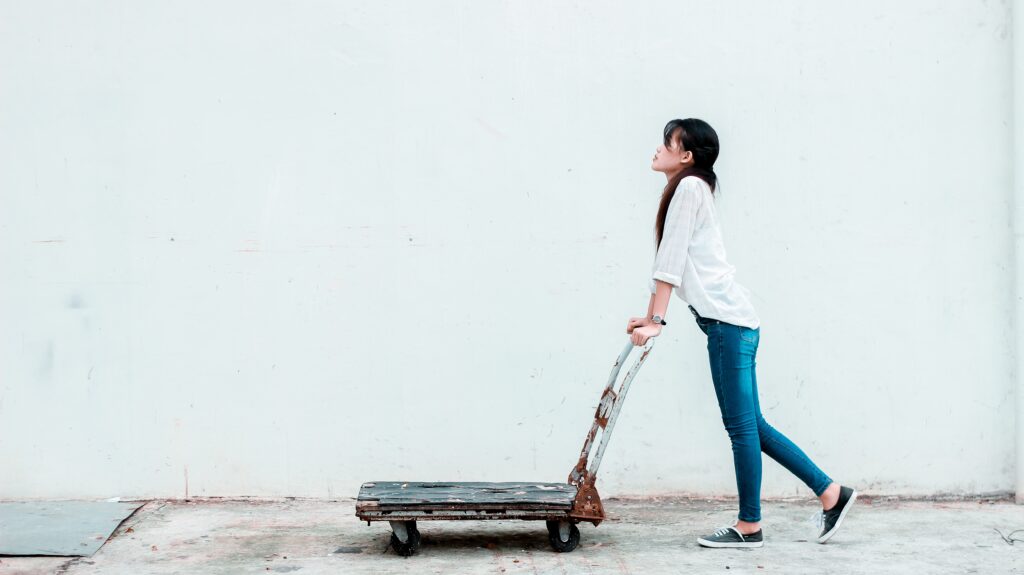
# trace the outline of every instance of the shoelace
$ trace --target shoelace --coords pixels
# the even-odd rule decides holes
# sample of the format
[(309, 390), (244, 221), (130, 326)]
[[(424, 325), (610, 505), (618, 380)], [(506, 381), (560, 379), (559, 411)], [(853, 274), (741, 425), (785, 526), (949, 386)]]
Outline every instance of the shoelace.
[(825, 511), (818, 511), (811, 515), (808, 519), (809, 522), (813, 524), (816, 528), (819, 534), (824, 527), (825, 523)]
[(713, 536), (719, 536), (724, 535), (732, 531), (732, 527), (723, 527), (717, 530), (716, 530)]

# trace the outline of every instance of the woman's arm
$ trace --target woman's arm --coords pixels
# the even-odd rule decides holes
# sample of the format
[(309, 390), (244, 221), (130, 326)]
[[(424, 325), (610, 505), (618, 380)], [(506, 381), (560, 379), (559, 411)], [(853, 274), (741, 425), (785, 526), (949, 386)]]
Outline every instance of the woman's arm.
[(632, 318), (626, 332), (630, 333), (633, 344), (638, 346), (645, 345), (649, 337), (659, 336), (662, 330), (662, 325), (650, 323), (654, 315), (659, 315), (664, 319), (672, 292), (673, 284), (658, 280), (654, 280), (655, 286), (655, 291), (651, 296), (648, 311), (648, 316), (641, 322), (640, 318)]
[(670, 203), (664, 226), (664, 234), (657, 251), (654, 264), (654, 269), (649, 285), (652, 292), (647, 318), (652, 318), (655, 314), (665, 318), (673, 287), (677, 287), (681, 285), (688, 258), (690, 240), (696, 228), (697, 216), (702, 200), (701, 191), (695, 178), (684, 178)]
[[(631, 318), (627, 326), (627, 333), (633, 334), (634, 345), (644, 345), (648, 337), (657, 336), (661, 331), (661, 325), (653, 325), (649, 323), (655, 314), (665, 318), (673, 287), (677, 287), (681, 285), (687, 259), (690, 239), (694, 231), (701, 199), (700, 190), (695, 183), (686, 181), (694, 178), (683, 178), (669, 205), (664, 224), (664, 233), (656, 253), (653, 272), (648, 284), (651, 294), (647, 316), (642, 322), (639, 318)], [(642, 330), (639, 334), (635, 328)]]
[(660, 280), (655, 280), (656, 292), (651, 295), (647, 318), (650, 319), (655, 315), (659, 315), (662, 319), (666, 319), (667, 309), (672, 291), (673, 285)]

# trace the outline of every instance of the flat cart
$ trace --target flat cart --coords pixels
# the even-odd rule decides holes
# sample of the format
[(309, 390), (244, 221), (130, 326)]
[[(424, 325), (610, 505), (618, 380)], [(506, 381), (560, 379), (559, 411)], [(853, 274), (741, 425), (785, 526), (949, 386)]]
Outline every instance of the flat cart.
[[(585, 520), (597, 526), (606, 516), (595, 484), (598, 468), (631, 382), (650, 352), (655, 338), (649, 338), (645, 345), (637, 347), (630, 341), (620, 353), (614, 364), (607, 384), (603, 391), (579, 458), (569, 475), (567, 483), (523, 482), (448, 482), (378, 481), (363, 483), (356, 500), (356, 517), (367, 522), (388, 521), (392, 529), (391, 545), (398, 554), (408, 556), (416, 552), (421, 541), (416, 522), (429, 520), (542, 520), (546, 522), (550, 543), (557, 552), (570, 552), (579, 544), (580, 534), (576, 524)], [(635, 348), (639, 351), (636, 359), (615, 391), (621, 367)], [(591, 449), (600, 431), (600, 443), (591, 458)]]

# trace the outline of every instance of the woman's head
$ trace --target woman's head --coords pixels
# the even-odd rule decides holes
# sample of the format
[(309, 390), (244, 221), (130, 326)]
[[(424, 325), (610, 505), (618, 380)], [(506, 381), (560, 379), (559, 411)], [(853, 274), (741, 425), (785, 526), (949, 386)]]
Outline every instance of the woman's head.
[[(719, 153), (719, 143), (717, 134), (709, 124), (700, 119), (690, 118), (685, 120), (675, 119), (668, 122), (663, 131), (663, 144), (657, 147), (652, 163), (652, 170), (664, 173), (669, 178), (688, 168), (696, 168), (713, 172), (713, 167)], [(709, 182), (710, 187), (714, 188), (714, 182)]]
[(663, 144), (659, 145), (652, 161), (652, 170), (664, 173), (669, 181), (662, 194), (656, 221), (655, 232), (656, 246), (660, 246), (667, 210), (679, 183), (685, 176), (695, 176), (707, 183), (713, 194), (717, 188), (717, 176), (714, 171), (714, 166), (719, 154), (719, 140), (716, 132), (708, 123), (699, 119), (690, 118), (670, 120), (663, 129)]

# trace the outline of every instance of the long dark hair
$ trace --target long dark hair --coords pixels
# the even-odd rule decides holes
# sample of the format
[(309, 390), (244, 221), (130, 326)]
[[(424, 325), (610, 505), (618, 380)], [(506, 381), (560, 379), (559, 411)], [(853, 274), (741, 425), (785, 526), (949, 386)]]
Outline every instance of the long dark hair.
[(660, 246), (669, 205), (681, 180), (688, 176), (695, 176), (706, 182), (714, 193), (717, 188), (717, 176), (712, 168), (719, 154), (719, 142), (717, 133), (707, 122), (694, 118), (674, 119), (668, 122), (663, 131), (664, 145), (669, 148), (674, 138), (678, 137), (682, 150), (692, 152), (694, 164), (672, 177), (664, 189), (657, 214), (655, 229), (656, 249)]

